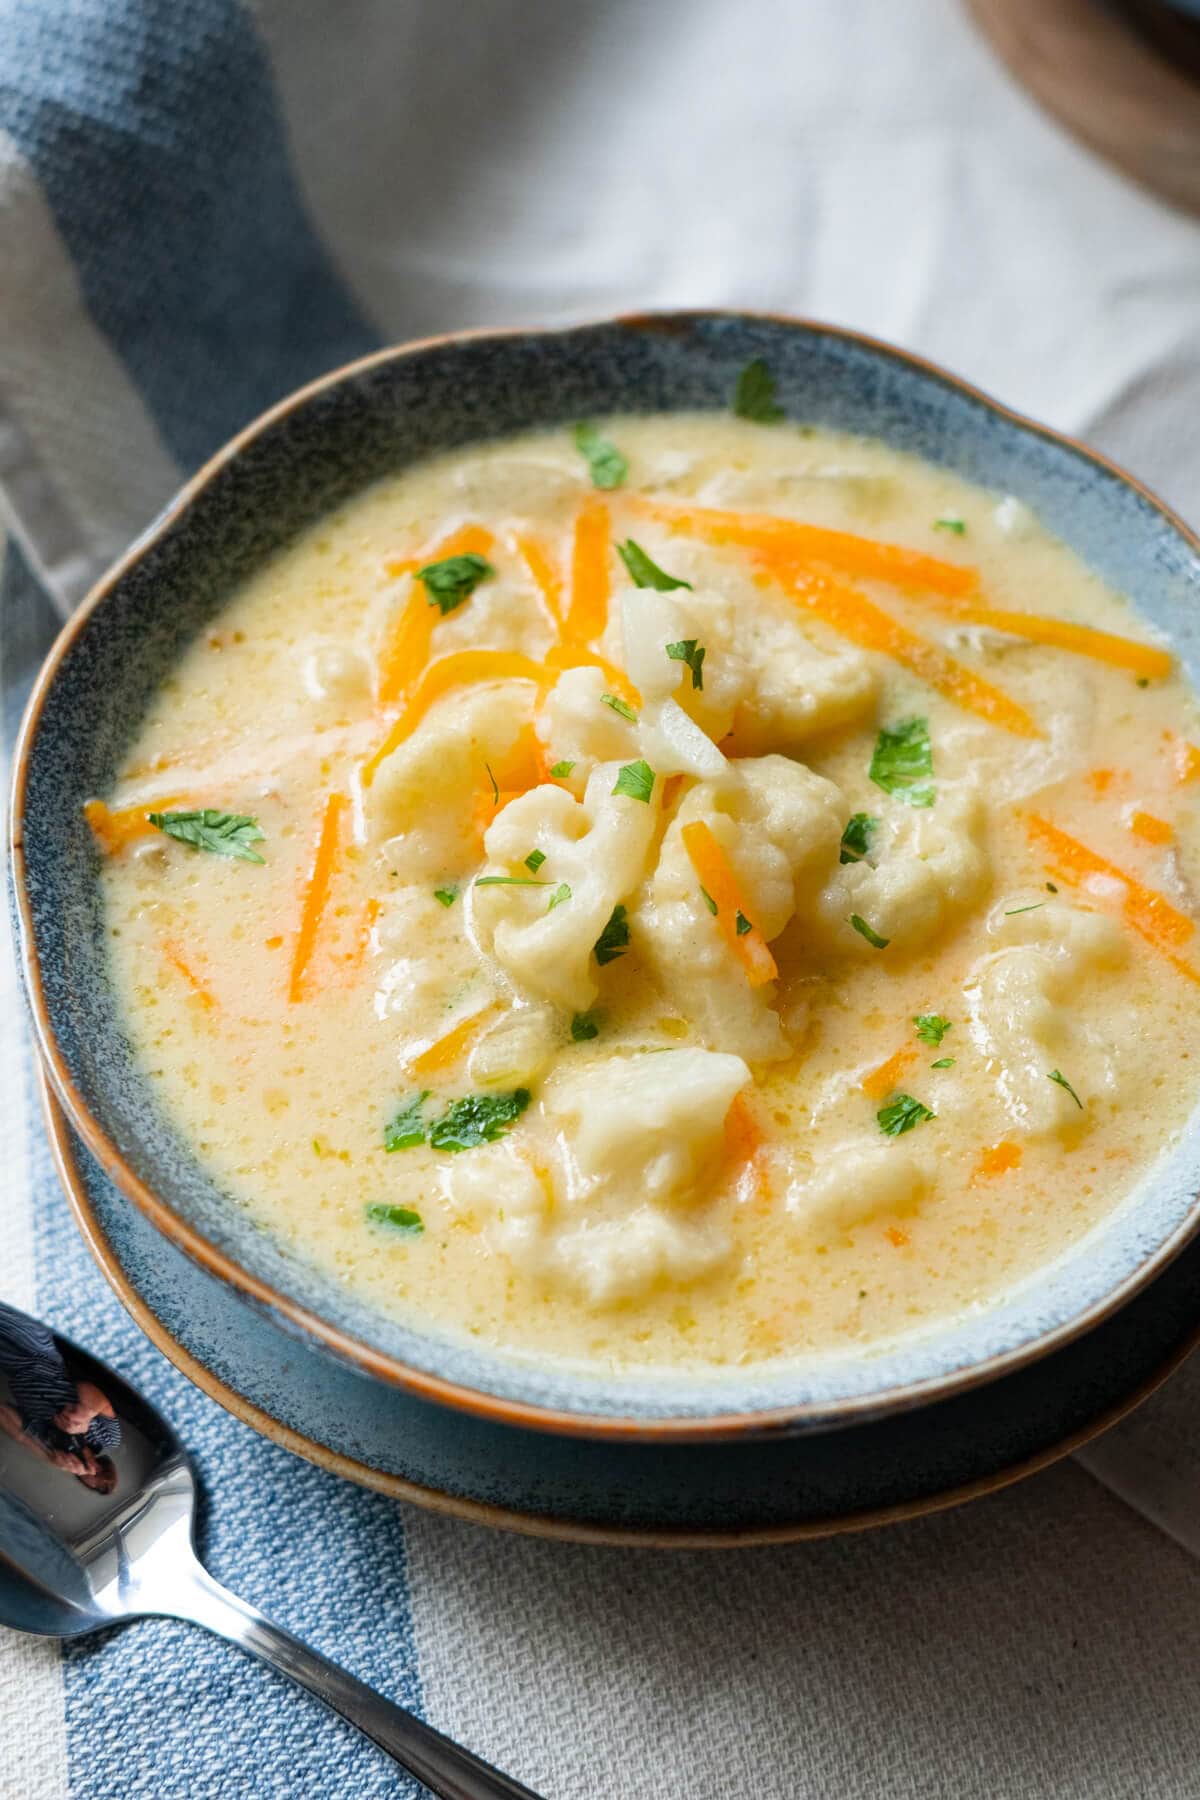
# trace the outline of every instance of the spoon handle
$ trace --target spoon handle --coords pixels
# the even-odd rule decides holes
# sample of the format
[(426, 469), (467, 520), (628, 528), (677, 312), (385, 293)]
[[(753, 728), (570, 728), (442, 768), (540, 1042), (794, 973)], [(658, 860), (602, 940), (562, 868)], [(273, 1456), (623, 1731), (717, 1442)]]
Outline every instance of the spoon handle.
[(316, 1696), (335, 1712), (355, 1726), (442, 1800), (540, 1800), (531, 1790), (507, 1776), (330, 1661), (223, 1587), (197, 1563), (193, 1579), (172, 1595), (172, 1613), (204, 1627), (251, 1652)]

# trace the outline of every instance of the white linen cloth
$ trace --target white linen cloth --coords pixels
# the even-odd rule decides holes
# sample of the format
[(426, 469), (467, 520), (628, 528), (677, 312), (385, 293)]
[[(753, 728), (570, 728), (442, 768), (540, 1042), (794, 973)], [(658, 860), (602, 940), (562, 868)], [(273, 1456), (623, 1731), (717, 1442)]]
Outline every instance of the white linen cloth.
[[(1195, 522), (1200, 506), (1200, 226), (1144, 196), (1060, 134), (1010, 83), (951, 0), (435, 0), (348, 0), (340, 6), (261, 0), (251, 15), (278, 95), (295, 182), (342, 284), (385, 341), (467, 325), (549, 322), (666, 305), (738, 304), (822, 318), (898, 341), (1121, 459)], [(1200, 1369), (1188, 1368), (1089, 1459), (1103, 1475), (1120, 1453), (1158, 1532), (1090, 1478), (1087, 1455), (973, 1507), (869, 1535), (739, 1554), (661, 1555), (527, 1543), (401, 1508), (419, 1676), (427, 1716), (557, 1800), (598, 1796), (858, 1800), (884, 1795), (989, 1800), (1200, 1796)], [(0, 483), (16, 535), (64, 612), (188, 471), (125, 359), (115, 351), (21, 143), (0, 133)], [(0, 1633), (0, 1797), (22, 1800), (89, 1794), (112, 1741), (71, 1742), (58, 1650)], [(11, 969), (0, 984), (0, 1295), (38, 1310), (29, 1170), (40, 1123), (25, 1101), (23, 1028)], [(152, 1767), (125, 1791), (209, 1796), (302, 1791), (245, 1765), (200, 1760), (180, 1785), (155, 1786)], [(38, 0), (0, 0), (0, 88), (6, 11), (21, 22)]]

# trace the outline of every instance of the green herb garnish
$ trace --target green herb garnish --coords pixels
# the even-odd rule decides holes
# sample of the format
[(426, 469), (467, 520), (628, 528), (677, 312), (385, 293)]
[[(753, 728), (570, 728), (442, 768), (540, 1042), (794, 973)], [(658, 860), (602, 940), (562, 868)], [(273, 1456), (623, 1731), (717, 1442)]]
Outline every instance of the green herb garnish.
[(839, 860), (842, 865), (861, 861), (869, 855), (875, 833), (882, 822), (877, 818), (862, 811), (852, 815), (842, 835)]
[(442, 616), (446, 616), (467, 600), (481, 582), (496, 573), (495, 568), (483, 557), (471, 551), (431, 563), (418, 570), (415, 578), (424, 584), (429, 603), (438, 606)]
[(485, 768), (492, 789), (493, 799), (493, 806), (498, 808), (499, 802), (499, 787), (490, 765), (485, 762)]
[(547, 911), (551, 911), (571, 898), (571, 887), (564, 882), (559, 884), (549, 901)]
[(738, 377), (733, 400), (733, 411), (738, 416), (758, 423), (775, 424), (785, 417), (783, 408), (776, 401), (776, 383), (763, 359), (755, 358), (742, 369)]
[(603, 966), (623, 955), (630, 945), (630, 929), (625, 906), (618, 904), (614, 908), (607, 923), (592, 949), (598, 964)]
[(656, 778), (654, 772), (644, 760), (639, 760), (620, 768), (612, 793), (616, 795), (625, 795), (648, 804), (650, 800)]
[(151, 812), (147, 815), (150, 823), (165, 834), (195, 849), (261, 864), (265, 859), (250, 846), (264, 839), (264, 834), (254, 817), (205, 808), (197, 811)]
[(595, 1039), (599, 1034), (599, 1024), (598, 1015), (593, 1011), (575, 1013), (571, 1022), (571, 1037), (573, 1041), (580, 1042)]
[(1072, 1085), (1059, 1070), (1048, 1071), (1048, 1078), (1067, 1091), (1080, 1109), (1083, 1110), (1083, 1103)]
[(735, 924), (736, 935), (747, 935), (753, 928), (752, 924), (740, 910), (736, 913)]
[(704, 887), (701, 885), (699, 891), (706, 906), (712, 915), (716, 916), (719, 910), (716, 902)]
[(534, 887), (541, 887), (551, 885), (550, 881), (528, 877), (502, 876), (486, 876), (475, 879), (474, 886), (510, 885)]
[(955, 1058), (949, 1057), (945, 1057), (936, 1060), (930, 1065), (932, 1069), (939, 1070), (951, 1068), (955, 1065)]
[(1044, 906), (1045, 902), (1038, 902), (1029, 904), (1013, 909), (1007, 909), (1003, 916), (1015, 916), (1033, 910), (1037, 910)]
[(420, 1235), (424, 1229), (423, 1221), (419, 1213), (403, 1206), (376, 1202), (368, 1204), (365, 1208), (365, 1215), (369, 1222), (385, 1225), (408, 1235)]
[(429, 1142), (432, 1148), (456, 1152), (499, 1140), (530, 1104), (529, 1089), (519, 1088), (509, 1094), (471, 1095), (452, 1102), (443, 1115), (430, 1125)]
[(876, 1113), (876, 1117), (882, 1131), (893, 1137), (902, 1135), (920, 1123), (936, 1116), (930, 1109), (910, 1095), (900, 1093)]
[(964, 520), (956, 516), (946, 516), (937, 519), (934, 523), (934, 528), (944, 530), (962, 536), (966, 534), (966, 525)]
[(952, 1022), (939, 1014), (915, 1015), (912, 1020), (918, 1039), (925, 1043), (935, 1046), (940, 1045), (945, 1035), (952, 1027)]
[(880, 936), (859, 914), (851, 914), (848, 923), (877, 950), (881, 950), (889, 945), (890, 939)]
[(607, 705), (620, 716), (631, 722), (637, 723), (638, 718), (638, 712), (620, 697), (611, 693), (603, 693), (600, 698), (603, 704)]
[(387, 1152), (392, 1152), (422, 1144), (426, 1139), (426, 1127), (422, 1117), (422, 1109), (429, 1096), (429, 1090), (424, 1090), (406, 1102), (393, 1118), (384, 1125), (384, 1147)]
[(1053, 894), (1057, 894), (1059, 890), (1055, 884), (1049, 881), (1046, 881), (1045, 886), (1047, 891)]
[(691, 672), (693, 690), (703, 690), (703, 676), (702, 671), (706, 650), (695, 638), (670, 643), (665, 646), (667, 656), (671, 659), (685, 663)]
[(440, 888), (433, 891), (434, 897), (443, 907), (448, 908), (454, 904), (459, 892), (458, 887)]
[(914, 717), (879, 732), (869, 771), (870, 779), (882, 789), (914, 807), (931, 807), (934, 803), (932, 752), (927, 719)]
[(545, 854), (535, 847), (524, 859), (524, 865), (534, 874), (546, 860)]
[(575, 766), (575, 761), (563, 760), (552, 766), (549, 772), (552, 778), (561, 779), (569, 776)]
[(575, 426), (574, 439), (575, 445), (588, 462), (593, 484), (597, 489), (610, 490), (621, 487), (628, 473), (627, 460), (614, 445), (598, 433), (591, 424), (581, 423)]
[(617, 546), (618, 553), (635, 585), (640, 588), (650, 588), (660, 591), (669, 591), (677, 589), (691, 589), (692, 584), (688, 581), (673, 577), (656, 564), (643, 548), (631, 539)]

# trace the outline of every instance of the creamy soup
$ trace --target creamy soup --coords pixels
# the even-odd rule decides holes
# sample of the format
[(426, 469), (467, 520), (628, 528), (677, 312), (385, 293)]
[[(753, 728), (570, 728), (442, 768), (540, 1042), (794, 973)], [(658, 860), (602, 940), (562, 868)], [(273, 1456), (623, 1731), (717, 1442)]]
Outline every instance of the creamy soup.
[(433, 459), (364, 491), (286, 550), (235, 595), (157, 694), (113, 792), (88, 808), (102, 856), (112, 967), (134, 1049), (161, 1102), (233, 1205), (391, 1316), (513, 1351), (605, 1367), (729, 1365), (877, 1345), (990, 1304), (1074, 1243), (1141, 1180), (1194, 1106), (1200, 1034), (1192, 897), (1200, 880), (1197, 729), (1191, 693), (1150, 629), (1024, 507), (880, 443), (729, 414), (617, 417), (583, 429), (556, 428)]

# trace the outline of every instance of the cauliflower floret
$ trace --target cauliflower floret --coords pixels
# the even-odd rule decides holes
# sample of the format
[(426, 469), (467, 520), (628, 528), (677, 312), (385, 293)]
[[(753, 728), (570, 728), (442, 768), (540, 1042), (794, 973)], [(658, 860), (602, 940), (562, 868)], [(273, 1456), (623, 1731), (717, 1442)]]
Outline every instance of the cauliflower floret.
[(978, 900), (990, 881), (990, 862), (983, 843), (984, 811), (973, 788), (942, 792), (932, 809), (898, 808), (886, 814), (870, 853), (870, 859), (835, 867), (817, 902), (820, 921), (838, 949), (851, 954), (875, 954), (873, 947), (848, 923), (852, 914), (858, 915), (899, 950), (917, 949), (942, 928), (946, 921)]
[(929, 1172), (912, 1153), (898, 1145), (867, 1147), (849, 1143), (830, 1153), (827, 1165), (813, 1177), (790, 1185), (784, 1206), (795, 1223), (813, 1232), (847, 1231), (869, 1219), (913, 1211), (930, 1186)]
[(530, 1084), (550, 1062), (562, 1036), (561, 1018), (549, 1004), (530, 1004), (512, 1007), (486, 1031), (469, 1055), (468, 1070), (471, 1081), (479, 1087), (512, 1087)]
[(475, 589), (468, 604), (458, 606), (438, 624), (437, 641), (439, 657), (475, 647), (514, 651), (540, 657), (552, 642), (552, 628), (539, 603), (529, 592), (506, 580), (489, 578)]
[[(590, 955), (614, 908), (640, 883), (659, 814), (657, 804), (614, 792), (620, 765), (606, 762), (592, 772), (581, 802), (558, 786), (544, 785), (511, 801), (490, 826), (484, 839), (489, 861), (485, 875), (506, 875), (523, 870), (524, 859), (535, 846), (545, 856), (536, 878), (546, 886), (485, 885), (472, 887), (473, 915), (482, 941), (518, 989), (571, 1011), (585, 1010), (598, 993)], [(554, 899), (563, 884), (569, 888), (569, 897)]]
[(477, 851), (470, 795), (479, 788), (486, 763), (498, 763), (511, 752), (529, 716), (533, 684), (507, 680), (451, 694), (436, 704), (409, 737), (381, 762), (363, 799), (368, 835), (376, 843), (400, 836), (405, 872), (424, 879), (454, 872), (476, 859)]
[(753, 920), (769, 940), (783, 931), (802, 897), (837, 855), (844, 809), (837, 786), (783, 757), (769, 757), (730, 765), (720, 782), (700, 782), (685, 798), (665, 836), (657, 867), (645, 898), (631, 922), (635, 945), (678, 1010), (694, 1024), (705, 1041), (759, 1061), (786, 1057), (789, 1048), (773, 1005), (774, 986), (752, 987), (705, 902), (682, 836), (684, 825), (703, 818), (726, 853)]
[(1069, 1091), (1049, 1076), (1057, 1070), (1075, 1085), (1082, 1101), (1095, 1092), (1115, 1092), (1117, 1075), (1110, 1044), (1095, 1037), (1079, 1020), (1080, 998), (1106, 970), (1121, 967), (1129, 950), (1120, 928), (1107, 916), (1060, 904), (1048, 904), (1024, 915), (993, 918), (991, 933), (1011, 943), (980, 961), (964, 988), (970, 1008), (972, 1037), (988, 1059), (1012, 1127), (1028, 1136), (1043, 1136), (1083, 1122), (1084, 1115)]
[(863, 719), (875, 706), (878, 680), (865, 655), (855, 650), (825, 651), (817, 648), (791, 619), (764, 607), (745, 648), (750, 678), (737, 710), (736, 735), (740, 752), (758, 754), (771, 750), (794, 752), (819, 734)]
[(553, 766), (566, 760), (574, 765), (568, 780), (573, 791), (579, 794), (595, 766), (602, 762), (635, 760), (641, 753), (636, 725), (601, 699), (609, 684), (602, 670), (592, 665), (565, 670), (547, 696), (538, 713), (535, 730), (546, 747), (547, 761)]
[(652, 1206), (638, 1206), (623, 1220), (582, 1225), (557, 1236), (548, 1269), (562, 1274), (589, 1305), (599, 1308), (636, 1297), (665, 1281), (680, 1286), (696, 1280), (727, 1259), (730, 1249), (728, 1237), (716, 1227), (675, 1220)]

